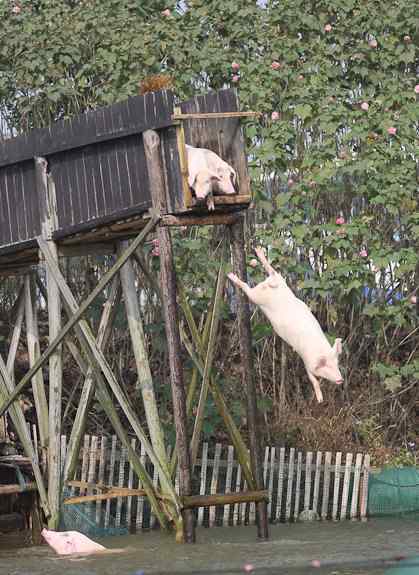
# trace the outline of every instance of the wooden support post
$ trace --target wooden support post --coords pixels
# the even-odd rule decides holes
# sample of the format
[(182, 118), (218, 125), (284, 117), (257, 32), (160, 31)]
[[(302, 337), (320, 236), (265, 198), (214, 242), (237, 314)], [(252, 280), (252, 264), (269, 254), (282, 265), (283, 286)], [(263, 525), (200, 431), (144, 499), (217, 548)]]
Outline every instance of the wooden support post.
[[(239, 337), (242, 373), (242, 379), (247, 392), (247, 406), (251, 461), (253, 473), (258, 491), (263, 489), (263, 483), (261, 457), (261, 447), (257, 414), (257, 407), (256, 388), (254, 380), (252, 350), (252, 345), (249, 304), (245, 295), (241, 290), (236, 290)], [(243, 217), (238, 222), (230, 227), (233, 264), (234, 273), (246, 283), (247, 279), (245, 257), (244, 228)], [(257, 502), (258, 522), (258, 537), (264, 539), (268, 538), (268, 521), (266, 501)]]
[[(34, 299), (33, 278), (27, 273), (24, 280), (25, 308), (25, 316), (27, 339), (29, 362), (31, 368), (40, 357), (40, 348), (38, 328), (36, 302)], [(48, 406), (47, 401), (42, 370), (39, 370), (34, 376), (32, 380), (32, 386), (38, 424), (39, 434), (42, 452), (47, 449), (48, 442), (49, 428)]]
[[(192, 486), (191, 477), (191, 463), (187, 425), (186, 408), (186, 400), (181, 359), (181, 347), (178, 324), (176, 293), (176, 280), (173, 259), (171, 238), (169, 229), (159, 226), (157, 231), (160, 251), (160, 278), (162, 298), (168, 347), (173, 404), (177, 443), (179, 474), (179, 488), (181, 497), (191, 495)], [(146, 160), (150, 183), (153, 207), (160, 214), (165, 211), (166, 203), (165, 187), (160, 150), (160, 140), (158, 134), (151, 130), (147, 130), (143, 135)], [(184, 526), (184, 542), (191, 543), (195, 541), (195, 533), (194, 516), (192, 510), (182, 510)]]
[[(49, 359), (49, 422), (48, 445), (48, 496), (51, 514), (48, 521), (49, 529), (58, 529), (60, 516), (61, 474), (61, 429), (62, 407), (62, 348), (60, 344), (51, 355)], [(58, 265), (58, 252), (55, 243), (52, 239), (52, 233), (57, 227), (57, 221), (54, 184), (52, 178), (47, 172), (47, 161), (43, 158), (35, 157), (36, 187), (40, 201), (41, 223), (42, 236), (48, 244), (50, 251)], [(51, 341), (55, 339), (61, 330), (61, 302), (59, 288), (47, 266), (46, 274), (47, 284), (49, 337)], [(45, 405), (42, 405), (43, 417), (45, 414)]]

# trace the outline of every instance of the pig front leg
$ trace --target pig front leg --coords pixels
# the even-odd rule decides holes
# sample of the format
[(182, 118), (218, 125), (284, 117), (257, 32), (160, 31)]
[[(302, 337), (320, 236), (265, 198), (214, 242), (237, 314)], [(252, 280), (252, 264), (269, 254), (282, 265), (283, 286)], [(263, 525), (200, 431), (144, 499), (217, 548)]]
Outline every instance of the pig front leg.
[(226, 275), (234, 285), (235, 285), (239, 288), (251, 299), (251, 288), (236, 275), (234, 273), (230, 273)]
[(277, 273), (269, 263), (265, 255), (264, 251), (262, 247), (259, 246), (255, 248), (255, 252), (257, 256), (263, 267), (268, 274), (270, 276), (274, 275)]
[(323, 401), (323, 395), (320, 386), (319, 382), (315, 376), (309, 372), (307, 371), (308, 376), (313, 386), (318, 403), (324, 402)]

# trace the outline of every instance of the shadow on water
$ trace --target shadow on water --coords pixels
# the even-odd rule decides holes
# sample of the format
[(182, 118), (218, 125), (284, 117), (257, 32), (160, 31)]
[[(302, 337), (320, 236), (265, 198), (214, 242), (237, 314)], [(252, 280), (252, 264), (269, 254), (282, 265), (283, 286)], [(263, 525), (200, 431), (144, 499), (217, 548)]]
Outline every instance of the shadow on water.
[[(385, 573), (395, 558), (419, 556), (419, 521), (395, 520), (372, 520), (366, 523), (352, 522), (338, 523), (283, 524), (271, 526), (271, 537), (269, 541), (257, 542), (255, 527), (225, 527), (197, 530), (197, 543), (193, 545), (180, 545), (175, 543), (173, 535), (154, 532), (102, 539), (100, 543), (111, 549), (125, 549), (120, 553), (73, 558), (58, 557), (47, 545), (31, 545), (29, 538), (24, 533), (0, 535), (0, 575), (132, 575), (142, 572), (146, 575), (185, 573), (219, 574), (250, 573), (269, 575), (283, 574), (298, 575), (318, 574), (339, 575), (372, 575)], [(419, 575), (419, 565), (406, 570), (406, 575)]]

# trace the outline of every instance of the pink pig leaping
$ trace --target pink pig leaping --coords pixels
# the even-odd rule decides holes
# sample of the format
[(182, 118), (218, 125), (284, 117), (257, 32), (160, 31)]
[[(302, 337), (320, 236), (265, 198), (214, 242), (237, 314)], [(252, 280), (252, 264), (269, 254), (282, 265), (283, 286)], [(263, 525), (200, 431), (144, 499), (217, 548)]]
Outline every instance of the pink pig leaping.
[(105, 551), (105, 547), (91, 540), (83, 534), (75, 531), (58, 532), (46, 529), (42, 529), (41, 535), (54, 550), (58, 555), (83, 554), (92, 554)]
[(294, 349), (303, 360), (308, 376), (313, 386), (318, 402), (323, 402), (323, 397), (318, 378), (323, 378), (340, 385), (344, 381), (338, 366), (338, 358), (342, 350), (342, 340), (338, 337), (331, 347), (318, 322), (306, 304), (295, 296), (280, 273), (275, 271), (266, 259), (262, 248), (256, 248), (256, 254), (269, 277), (252, 289), (233, 273), (228, 274), (229, 279), (238, 287), (243, 290), (252, 302), (260, 307), (271, 323), (276, 333)]

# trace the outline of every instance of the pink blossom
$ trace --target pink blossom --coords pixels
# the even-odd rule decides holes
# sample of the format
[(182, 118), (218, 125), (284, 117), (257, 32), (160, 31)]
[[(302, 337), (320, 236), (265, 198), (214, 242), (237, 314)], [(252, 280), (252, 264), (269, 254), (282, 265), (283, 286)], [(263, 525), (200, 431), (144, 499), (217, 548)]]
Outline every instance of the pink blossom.
[(152, 250), (151, 255), (157, 257), (160, 255), (160, 250), (158, 246), (157, 246)]
[(280, 116), (279, 112), (277, 111), (273, 111), (271, 115), (271, 116), (272, 121), (276, 121), (279, 120)]
[(237, 72), (240, 68), (240, 64), (237, 62), (234, 61), (231, 63), (231, 67), (234, 72)]
[(258, 263), (256, 259), (254, 258), (250, 260), (249, 265), (253, 268), (257, 267)]
[(417, 303), (417, 297), (416, 295), (412, 295), (409, 299), (410, 303), (415, 304)]
[(159, 240), (158, 238), (154, 238), (152, 241), (153, 247), (158, 247), (159, 245)]
[(239, 82), (240, 78), (238, 75), (233, 75), (232, 78), (232, 82), (236, 83)]
[(362, 249), (361, 251), (360, 249), (359, 256), (363, 258), (364, 258), (368, 257), (368, 253), (366, 249)]
[(324, 31), (326, 32), (330, 32), (332, 29), (332, 27), (330, 23), (326, 24), (324, 27)]
[(343, 216), (341, 216), (337, 218), (336, 219), (335, 223), (338, 225), (343, 225), (345, 222), (345, 220)]
[(419, 84), (415, 85), (415, 86), (414, 90), (416, 94), (419, 94)]
[(369, 46), (372, 48), (376, 48), (378, 45), (377, 40), (375, 39), (373, 39), (369, 41)]
[(288, 187), (292, 187), (294, 184), (295, 183), (293, 179), (291, 178), (289, 178), (287, 182), (288, 186)]
[(320, 568), (321, 566), (321, 562), (318, 560), (316, 559), (311, 561), (311, 566), (316, 568)]
[(252, 572), (254, 569), (254, 565), (250, 564), (246, 564), (243, 566), (243, 570), (248, 573)]
[(365, 111), (368, 111), (369, 107), (369, 104), (366, 102), (362, 102), (361, 105), (361, 109)]
[(397, 131), (397, 128), (395, 127), (389, 127), (387, 130), (387, 131), (389, 135), (394, 135), (392, 136), (396, 135)]
[(12, 8), (12, 10), (11, 10), (13, 14), (19, 14), (21, 11), (21, 7), (19, 5), (15, 4)]
[(277, 61), (273, 61), (271, 64), (271, 68), (274, 70), (279, 70), (281, 67), (281, 63)]
[(304, 76), (301, 74), (296, 78), (300, 81), (304, 80)]
[(405, 35), (403, 38), (403, 39), (405, 43), (409, 43), (411, 42), (411, 38), (410, 35)]
[(171, 14), (170, 8), (169, 10), (168, 8), (166, 9), (161, 12), (162, 16), (169, 17)]

